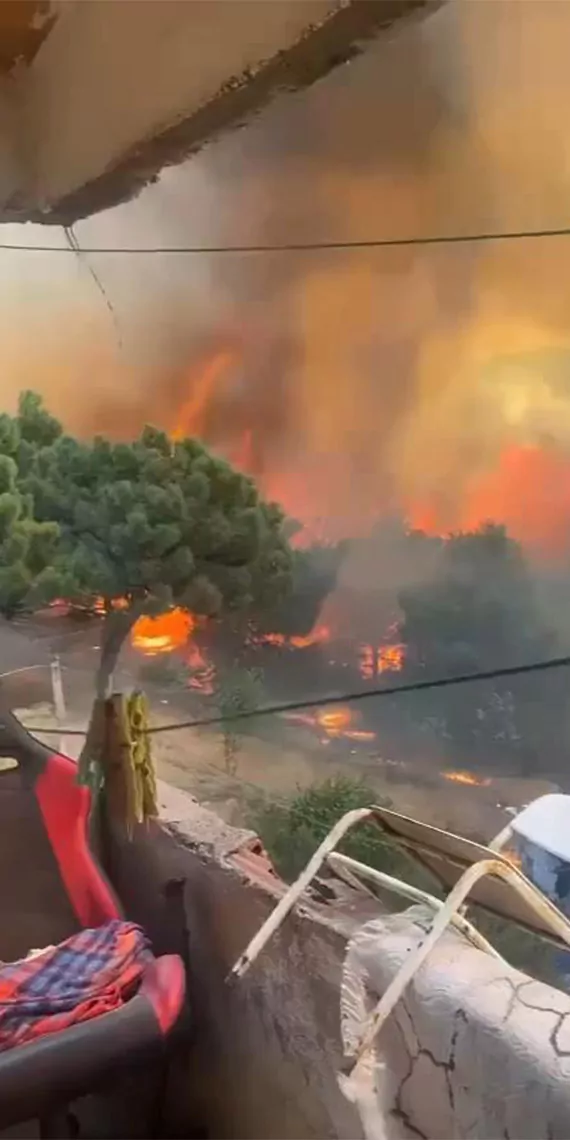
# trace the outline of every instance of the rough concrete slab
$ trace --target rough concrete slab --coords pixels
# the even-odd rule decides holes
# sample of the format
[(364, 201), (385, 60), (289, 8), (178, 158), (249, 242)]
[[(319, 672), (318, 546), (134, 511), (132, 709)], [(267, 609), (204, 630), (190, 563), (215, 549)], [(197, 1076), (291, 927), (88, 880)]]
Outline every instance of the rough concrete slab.
[(408, 18), (429, 14), (442, 0), (268, 0), (262, 3), (240, 0), (179, 3), (168, 0), (133, 0), (120, 4), (72, 3), (64, 6), (56, 24), (20, 82), (22, 149), (34, 173), (24, 171), (24, 184), (5, 206), (4, 220), (27, 220), (64, 225), (131, 199), (166, 166), (178, 163), (226, 131), (243, 124), (279, 92), (302, 90), (360, 52), (370, 40)]

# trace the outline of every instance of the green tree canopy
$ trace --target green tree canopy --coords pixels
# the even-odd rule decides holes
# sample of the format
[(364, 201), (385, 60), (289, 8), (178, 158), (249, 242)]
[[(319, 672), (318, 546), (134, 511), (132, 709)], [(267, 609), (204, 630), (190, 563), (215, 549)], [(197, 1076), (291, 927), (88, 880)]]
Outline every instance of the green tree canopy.
[[(99, 437), (88, 443), (66, 435), (35, 393), (23, 394), (16, 418), (3, 417), (0, 426), (0, 457), (5, 466), (0, 475), (10, 494), (19, 496), (19, 515), (12, 506), (12, 530), (20, 518), (32, 528), (25, 564), (31, 585), (35, 572), (46, 574), (53, 592), (79, 603), (102, 597), (105, 611), (101, 662), (97, 679), (97, 694), (105, 696), (123, 642), (136, 618), (144, 613), (158, 613), (178, 604), (208, 617), (260, 609), (276, 604), (291, 587), (292, 556), (283, 529), (283, 514), (278, 506), (263, 502), (252, 480), (237, 472), (197, 440), (186, 439), (173, 443), (164, 432), (148, 426), (134, 442), (118, 443)], [(21, 561), (15, 554), (8, 566), (13, 575)], [(20, 601), (26, 597), (26, 588), (18, 594)]]
[(0, 415), (0, 612), (7, 617), (12, 617), (25, 601), (32, 606), (51, 599), (56, 588), (56, 576), (53, 565), (57, 553), (59, 528), (53, 521), (38, 522), (34, 517), (32, 497), (23, 492), (19, 484), (18, 457), (20, 438), (17, 424), (8, 415)]

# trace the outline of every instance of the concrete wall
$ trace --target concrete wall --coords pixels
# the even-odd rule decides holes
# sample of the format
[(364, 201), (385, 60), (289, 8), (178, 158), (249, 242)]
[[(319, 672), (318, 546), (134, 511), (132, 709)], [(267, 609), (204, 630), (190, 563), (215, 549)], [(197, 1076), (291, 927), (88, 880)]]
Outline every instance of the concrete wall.
[[(376, 905), (353, 894), (342, 907), (311, 904), (291, 917), (243, 982), (230, 988), (224, 980), (229, 968), (273, 906), (283, 887), (251, 848), (252, 835), (229, 828), (184, 793), (161, 788), (163, 825), (142, 833), (130, 844), (114, 836), (109, 869), (133, 916), (148, 925), (159, 950), (188, 948), (194, 1039), (173, 1073), (169, 1102), (171, 1134), (184, 1135), (205, 1124), (213, 1137), (357, 1138), (364, 1134), (356, 1108), (340, 1093), (337, 1074), (342, 1061), (339, 1002), (347, 938), (375, 915), (376, 927), (366, 929), (351, 951), (351, 964), (366, 978), (369, 1003), (383, 989), (422, 934), (425, 923), (417, 912), (377, 919)], [(570, 998), (530, 979), (449, 935), (431, 956), (380, 1037), (380, 1058), (385, 1064), (380, 1095), (388, 1138), (421, 1136), (439, 1140), (549, 1137), (560, 1140), (570, 1135)], [(177, 908), (176, 880), (182, 878), (185, 886)]]
[[(20, 118), (15, 143), (23, 161), (18, 187), (4, 194), (0, 169), (0, 219), (33, 220), (67, 224), (131, 197), (167, 164), (178, 162), (221, 132), (244, 121), (278, 91), (302, 88), (350, 57), (371, 37), (408, 15), (437, 7), (442, 0), (201, 0), (130, 0), (123, 2), (58, 0), (49, 32), (31, 63), (9, 77), (18, 102)], [(0, 115), (0, 168), (5, 157), (1, 141), (2, 124)]]
[[(467, 944), (456, 932), (449, 932), (434, 950), (384, 1028), (377, 1044), (376, 1097), (390, 1140), (411, 1135), (439, 1140), (513, 1138), (517, 1140), (562, 1139), (570, 1135), (570, 996), (534, 980)], [(404, 914), (388, 916), (363, 927), (351, 945), (346, 971), (352, 982), (360, 976), (362, 1006), (352, 1002), (345, 1006), (344, 1035), (350, 1046), (363, 1008), (374, 1004), (429, 927), (429, 918), (421, 908), (412, 908)]]
[(11, 77), (1, 77), (0, 82), (0, 219), (3, 207), (9, 212), (19, 210), (26, 180), (25, 149), (22, 141), (21, 118), (21, 107), (18, 96), (17, 86)]
[[(236, 988), (227, 986), (224, 979), (242, 949), (273, 907), (280, 888), (264, 879), (263, 869), (250, 881), (243, 865), (243, 847), (252, 836), (229, 828), (182, 793), (161, 791), (165, 828), (139, 834), (132, 843), (116, 841), (109, 871), (131, 915), (146, 925), (158, 951), (180, 950), (188, 937), (191, 1003), (194, 1044), (173, 1075), (167, 1135), (188, 1135), (206, 1125), (210, 1137), (289, 1139), (295, 1137), (337, 1137), (353, 1140), (360, 1135), (358, 1116), (337, 1087), (336, 1072), (341, 1062), (338, 1003), (345, 939), (342, 929), (317, 916), (295, 915), (269, 949), (260, 968)], [(181, 916), (165, 884), (184, 877), (185, 915)], [(232, 862), (232, 852), (242, 847), (242, 865)]]
[(291, 45), (313, 21), (324, 19), (338, 0), (304, 0), (292, 2), (211, 4), (210, 0), (148, 2), (144, 0), (131, 0), (127, 3), (71, 3), (63, 13), (26, 76), (26, 116), (34, 138), (37, 196), (48, 205), (96, 179), (109, 168), (116, 168), (124, 156), (208, 102), (224, 84)]

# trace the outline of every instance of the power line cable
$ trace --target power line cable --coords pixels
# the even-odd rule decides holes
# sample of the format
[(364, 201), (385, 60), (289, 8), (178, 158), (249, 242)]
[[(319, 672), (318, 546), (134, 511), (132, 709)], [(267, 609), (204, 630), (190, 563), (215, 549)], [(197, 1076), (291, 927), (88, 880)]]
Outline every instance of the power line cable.
[[(217, 715), (150, 727), (147, 731), (149, 736), (177, 730), (218, 725), (265, 716), (355, 702), (376, 697), (386, 697), (502, 678), (518, 676), (570, 666), (570, 655), (516, 666), (511, 666), (384, 687), (332, 695), (265, 706), (254, 710), (235, 711), (230, 717)], [(27, 727), (27, 732), (48, 735), (85, 736), (87, 731), (78, 729)]]
[(116, 314), (105, 288), (96, 272), (86, 259), (87, 250), (83, 250), (80, 246), (72, 226), (63, 227), (68, 251), (75, 253), (80, 264), (84, 265), (102, 298), (107, 309), (110, 315), (116, 337), (119, 350), (122, 350), (122, 345), (121, 332)]
[(503, 231), (495, 232), (489, 231), (470, 234), (435, 235), (424, 237), (407, 237), (282, 243), (278, 244), (248, 244), (228, 246), (107, 247), (54, 247), (40, 244), (26, 245), (0, 242), (0, 249), (19, 252), (62, 254), (77, 253), (92, 255), (204, 255), (296, 253), (326, 251), (359, 250), (381, 248), (397, 248), (493, 242), (570, 237), (570, 226), (533, 230)]

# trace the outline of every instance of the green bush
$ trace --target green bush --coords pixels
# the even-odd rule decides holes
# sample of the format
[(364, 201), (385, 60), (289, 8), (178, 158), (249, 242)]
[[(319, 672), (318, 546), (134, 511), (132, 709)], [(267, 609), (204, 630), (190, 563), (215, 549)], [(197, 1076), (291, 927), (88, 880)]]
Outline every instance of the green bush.
[[(286, 802), (257, 804), (251, 811), (249, 823), (260, 837), (277, 870), (286, 881), (293, 881), (302, 870), (314, 852), (338, 820), (349, 811), (375, 804), (390, 808), (392, 801), (379, 795), (363, 782), (337, 776), (298, 792)], [(374, 823), (358, 825), (339, 846), (340, 851), (370, 866), (405, 879), (424, 889), (433, 890), (434, 885), (429, 876), (397, 849)]]
[[(260, 837), (277, 870), (286, 881), (293, 881), (303, 869), (316, 849), (337, 821), (348, 811), (373, 804), (390, 807), (391, 800), (379, 796), (364, 783), (343, 777), (335, 777), (299, 792), (288, 800), (277, 803), (262, 802), (252, 806), (248, 823)], [(483, 911), (480, 907), (471, 905), (466, 915), (510, 964), (534, 977), (554, 985), (560, 985), (553, 946), (509, 921)], [(401, 851), (373, 824), (364, 824), (356, 827), (339, 846), (339, 850), (362, 862), (439, 896), (442, 892), (435, 880)], [(394, 896), (382, 894), (382, 903), (398, 909)]]

